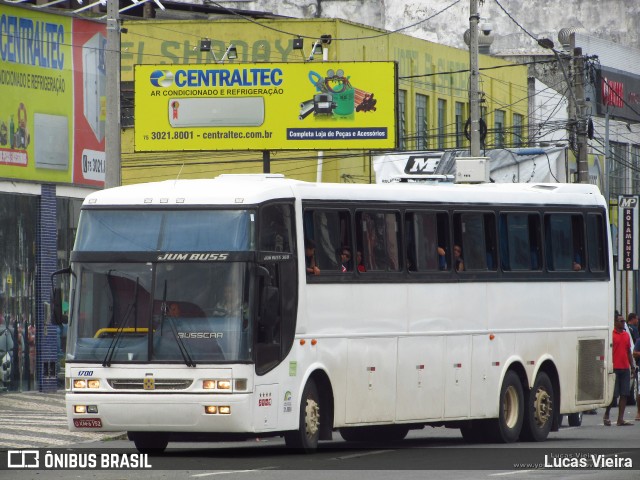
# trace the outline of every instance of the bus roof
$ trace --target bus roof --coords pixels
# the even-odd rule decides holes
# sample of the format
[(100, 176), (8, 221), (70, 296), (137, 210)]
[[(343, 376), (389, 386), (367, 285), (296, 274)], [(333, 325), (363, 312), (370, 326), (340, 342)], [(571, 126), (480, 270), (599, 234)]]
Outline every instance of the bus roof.
[(472, 203), (477, 204), (538, 204), (606, 206), (606, 202), (596, 186), (588, 184), (530, 184), (526, 183), (449, 184), (390, 183), (386, 184), (354, 184), (312, 183), (289, 179), (277, 174), (262, 174), (258, 175), (222, 175), (212, 179), (171, 180), (112, 188), (92, 193), (84, 201), (84, 206), (123, 206), (228, 205), (238, 206), (258, 204), (269, 200), (281, 198), (299, 198), (303, 200), (312, 200), (396, 202)]

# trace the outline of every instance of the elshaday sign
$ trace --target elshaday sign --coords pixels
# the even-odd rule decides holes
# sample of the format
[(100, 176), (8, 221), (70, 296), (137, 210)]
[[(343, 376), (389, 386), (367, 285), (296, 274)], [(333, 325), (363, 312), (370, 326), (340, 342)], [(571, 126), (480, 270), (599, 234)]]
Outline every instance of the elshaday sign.
[(319, 63), (201, 64), (175, 65), (134, 65), (135, 107), (134, 146), (135, 152), (158, 151), (345, 149), (394, 149), (397, 141), (396, 119), (397, 64), (393, 62), (325, 62)]
[(627, 271), (634, 270), (638, 270), (639, 266), (638, 244), (639, 212), (639, 196), (618, 195), (618, 269)]

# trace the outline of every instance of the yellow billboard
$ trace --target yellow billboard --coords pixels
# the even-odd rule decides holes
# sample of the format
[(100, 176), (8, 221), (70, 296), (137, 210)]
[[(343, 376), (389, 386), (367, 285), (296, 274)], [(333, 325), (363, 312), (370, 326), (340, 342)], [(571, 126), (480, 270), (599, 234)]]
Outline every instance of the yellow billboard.
[(396, 100), (397, 70), (395, 62), (324, 62), (320, 64), (292, 63), (167, 65), (134, 65), (135, 104), (134, 151), (167, 151), (339, 149), (391, 149), (396, 147)]
[(105, 163), (106, 68), (105, 64), (106, 28), (104, 23), (47, 13), (27, 8), (0, 5), (0, 178), (58, 183), (71, 183), (100, 187), (104, 185)]

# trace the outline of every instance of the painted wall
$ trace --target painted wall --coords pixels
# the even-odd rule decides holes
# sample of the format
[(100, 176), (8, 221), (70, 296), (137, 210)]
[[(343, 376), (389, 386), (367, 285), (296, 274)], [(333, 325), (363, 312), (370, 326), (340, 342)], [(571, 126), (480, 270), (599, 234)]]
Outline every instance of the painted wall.
[[(375, 27), (393, 30), (416, 23), (444, 10), (444, 12), (405, 31), (409, 35), (446, 45), (464, 48), (463, 33), (469, 26), (469, 0), (463, 0), (452, 6), (454, 0), (345, 0), (311, 0), (304, 2), (293, 0), (258, 0), (249, 2), (225, 2), (224, 6), (253, 10), (269, 11), (277, 14), (304, 18), (317, 15), (319, 10), (322, 17), (347, 19)], [(635, 48), (640, 50), (640, 3), (635, 0), (566, 0), (562, 2), (555, 0), (538, 0), (531, 2), (503, 0), (501, 4), (527, 31), (535, 35), (549, 36), (557, 43), (557, 33), (564, 27), (581, 27), (593, 35)], [(482, 17), (492, 24), (494, 37), (493, 50), (501, 53), (529, 50), (536, 43), (514, 23), (500, 8), (497, 3), (491, 0), (480, 1), (479, 11)]]

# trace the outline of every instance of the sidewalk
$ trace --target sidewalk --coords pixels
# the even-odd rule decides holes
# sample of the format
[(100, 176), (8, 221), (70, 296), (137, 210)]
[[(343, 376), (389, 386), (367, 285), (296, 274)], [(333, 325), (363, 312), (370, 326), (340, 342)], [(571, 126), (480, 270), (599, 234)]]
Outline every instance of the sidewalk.
[(0, 450), (18, 448), (38, 448), (57, 447), (80, 442), (92, 442), (120, 436), (123, 433), (111, 432), (84, 432), (68, 430), (65, 408), (65, 393), (62, 389), (55, 393), (25, 392), (0, 392)]

